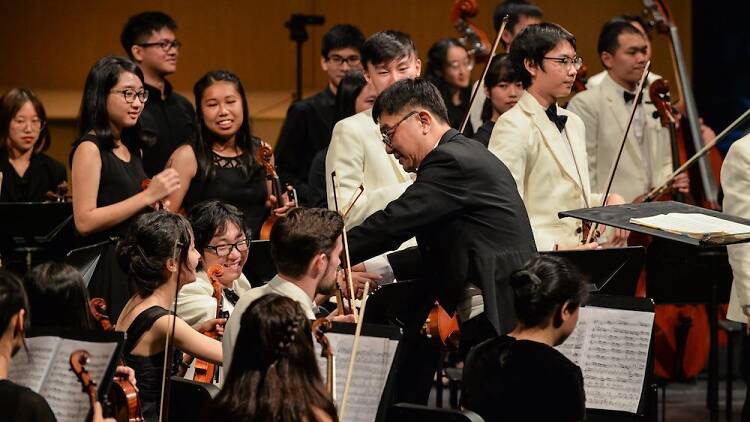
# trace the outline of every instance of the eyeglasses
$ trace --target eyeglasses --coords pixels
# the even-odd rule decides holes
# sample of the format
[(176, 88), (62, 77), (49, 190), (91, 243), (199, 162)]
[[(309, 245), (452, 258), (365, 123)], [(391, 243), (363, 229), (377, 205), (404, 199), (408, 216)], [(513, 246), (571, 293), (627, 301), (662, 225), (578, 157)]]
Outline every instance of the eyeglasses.
[(143, 104), (147, 101), (149, 96), (149, 92), (145, 90), (136, 91), (131, 89), (125, 89), (120, 91), (116, 90), (110, 91), (113, 93), (118, 93), (122, 94), (126, 102), (129, 104), (133, 103), (137, 97)]
[(359, 55), (353, 55), (346, 57), (341, 56), (337, 55), (332, 55), (326, 59), (329, 61), (331, 61), (337, 65), (342, 65), (346, 63), (350, 66), (356, 66), (361, 63), (361, 59)]
[(135, 44), (142, 47), (146, 47), (159, 46), (163, 52), (168, 52), (173, 46), (177, 50), (181, 49), (182, 43), (178, 40), (162, 40), (157, 42), (143, 43)]
[(232, 251), (234, 249), (241, 253), (248, 251), (249, 247), (250, 241), (249, 239), (245, 239), (232, 244), (210, 245), (206, 246), (206, 248), (214, 252), (217, 256), (222, 257), (228, 256)]
[(44, 127), (45, 123), (43, 120), (36, 118), (29, 120), (17, 118), (18, 119), (12, 119), (13, 124), (22, 127), (26, 127), (27, 123), (31, 128), (33, 130), (41, 130), (42, 127)]
[(465, 59), (467, 60), (459, 61), (454, 61), (447, 63), (447, 67), (453, 71), (457, 71), (461, 69), (461, 68), (465, 68), (466, 70), (471, 71), (474, 67), (475, 64), (473, 60), (469, 58)]
[(551, 60), (556, 62), (567, 68), (571, 66), (576, 70), (580, 69), (583, 63), (582, 57), (578, 56), (573, 58), (567, 57), (548, 57), (544, 56), (543, 59)]
[(417, 114), (419, 112), (415, 110), (406, 115), (391, 128), (386, 131), (381, 131), (382, 138), (382, 142), (389, 147), (392, 148), (392, 138), (395, 134), (396, 131), (400, 124), (406, 120), (413, 115)]

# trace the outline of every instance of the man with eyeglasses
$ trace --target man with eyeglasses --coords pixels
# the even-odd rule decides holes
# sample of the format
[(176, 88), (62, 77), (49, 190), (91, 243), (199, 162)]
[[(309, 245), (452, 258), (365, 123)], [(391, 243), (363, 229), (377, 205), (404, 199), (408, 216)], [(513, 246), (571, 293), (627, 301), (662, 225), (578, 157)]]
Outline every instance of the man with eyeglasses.
[(163, 170), (167, 161), (174, 150), (192, 136), (195, 123), (195, 112), (190, 102), (184, 97), (174, 91), (166, 77), (176, 72), (181, 43), (175, 36), (177, 25), (171, 17), (161, 12), (150, 11), (131, 16), (123, 28), (120, 39), (122, 46), (128, 55), (141, 69), (144, 75), (145, 82), (144, 86), (148, 94), (148, 100), (139, 119), (142, 134), (146, 145), (142, 148), (144, 169), (149, 177)]
[[(557, 212), (574, 209), (601, 206), (603, 194), (591, 194), (585, 138), (585, 126), (578, 116), (557, 106), (557, 99), (568, 96), (582, 61), (576, 54), (575, 37), (557, 24), (543, 23), (529, 26), (514, 38), (510, 50), (511, 63), (520, 76), (526, 92), (514, 107), (499, 117), (493, 129), (488, 147), (510, 170), (514, 177), (519, 193), (525, 202), (538, 250), (548, 250), (584, 248), (595, 248), (600, 245), (595, 241), (582, 246), (583, 228), (579, 219), (559, 219)], [(621, 230), (608, 231), (610, 246), (624, 246), (628, 233)], [(620, 195), (611, 193), (607, 199), (608, 205), (625, 203)]]
[[(457, 313), (461, 322), (461, 348), (465, 350), (496, 334), (505, 334), (515, 327), (515, 319), (507, 277), (536, 252), (529, 220), (510, 171), (480, 143), (466, 137), (450, 127), (447, 109), (438, 89), (424, 78), (398, 81), (377, 98), (372, 113), (373, 120), (378, 122), (385, 151), (396, 159), (405, 171), (416, 174), (414, 183), (401, 195), (348, 232), (349, 253), (353, 264), (393, 249), (411, 237), (416, 237), (422, 264), (417, 270), (422, 294), (408, 306), (413, 312), (405, 322), (404, 335), (399, 353), (396, 400), (426, 404), (436, 363), (434, 345), (423, 346), (419, 332), (435, 299), (450, 313)], [(388, 254), (388, 260), (397, 279), (408, 279), (405, 273), (415, 274), (407, 255), (416, 253), (415, 248)]]
[[(650, 57), (649, 44), (646, 35), (628, 21), (618, 19), (605, 23), (599, 36), (598, 49), (601, 61), (607, 73), (599, 84), (574, 96), (567, 109), (580, 116), (586, 127), (586, 140), (591, 188), (595, 191), (605, 191), (610, 169), (617, 156), (635, 98), (635, 91)], [(612, 186), (613, 190), (621, 193), (626, 201), (630, 202), (663, 183), (673, 170), (669, 130), (662, 127), (659, 119), (653, 117), (657, 110), (652, 103), (641, 99), (636, 111)], [(672, 186), (681, 193), (689, 192), (689, 180), (686, 172), (676, 178)], [(644, 96), (648, 96), (648, 86), (644, 90)]]
[(324, 89), (311, 97), (292, 104), (289, 109), (276, 147), (275, 156), (281, 182), (292, 184), (296, 190), (298, 203), (307, 205), (310, 198), (308, 183), (308, 177), (311, 164), (316, 154), (329, 145), (334, 125), (338, 119), (336, 108), (336, 97), (338, 85), (349, 70), (362, 68), (360, 51), (365, 38), (357, 27), (346, 24), (334, 25), (323, 37), (321, 49), (321, 68), (327, 74), (328, 82)]

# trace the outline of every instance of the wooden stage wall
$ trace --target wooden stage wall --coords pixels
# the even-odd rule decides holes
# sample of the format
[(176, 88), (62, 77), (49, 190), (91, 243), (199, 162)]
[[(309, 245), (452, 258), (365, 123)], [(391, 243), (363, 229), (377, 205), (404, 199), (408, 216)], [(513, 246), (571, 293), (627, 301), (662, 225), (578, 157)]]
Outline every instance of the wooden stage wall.
[[(382, 29), (398, 29), (409, 33), (414, 39), (423, 60), (431, 44), (439, 38), (456, 36), (448, 17), (453, 0), (281, 0), (273, 2), (213, 0), (133, 0), (125, 3), (108, 0), (27, 0), (0, 2), (0, 16), (4, 17), (0, 30), (0, 70), (0, 91), (17, 86), (27, 86), (39, 92), (50, 114), (53, 137), (51, 155), (65, 162), (74, 136), (74, 125), (83, 85), (88, 69), (101, 56), (109, 54), (124, 55), (119, 40), (120, 29), (130, 15), (146, 10), (162, 10), (173, 16), (179, 25), (177, 36), (183, 43), (177, 74), (169, 77), (176, 89), (192, 100), (192, 85), (205, 71), (223, 68), (231, 69), (240, 76), (249, 94), (251, 115), (258, 135), (271, 143), (275, 142), (295, 85), (295, 47), (284, 24), (291, 13), (319, 14), (326, 17), (326, 25), (309, 27), (310, 39), (303, 47), (303, 79), (306, 92), (313, 93), (325, 84), (325, 75), (320, 68), (320, 39), (325, 31), (336, 23), (351, 23), (360, 27), (366, 36)], [(640, 0), (536, 0), (548, 21), (559, 23), (577, 36), (579, 55), (583, 56), (590, 75), (602, 70), (596, 52), (596, 41), (602, 24), (616, 14), (641, 14), (642, 4)], [(689, 66), (691, 62), (691, 4), (689, 0), (673, 0), (669, 3), (680, 31)], [(664, 36), (654, 38), (653, 70), (673, 80), (668, 44)], [(492, 16), (497, 0), (479, 0), (480, 12), (474, 22), (493, 38)]]

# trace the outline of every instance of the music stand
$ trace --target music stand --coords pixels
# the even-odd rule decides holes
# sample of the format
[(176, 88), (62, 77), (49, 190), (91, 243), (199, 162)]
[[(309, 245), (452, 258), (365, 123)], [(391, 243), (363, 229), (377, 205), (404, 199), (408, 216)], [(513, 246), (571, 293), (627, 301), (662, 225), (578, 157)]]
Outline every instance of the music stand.
[(584, 274), (588, 277), (590, 293), (603, 294), (627, 296), (634, 296), (639, 276), (644, 263), (645, 255), (645, 248), (641, 246), (634, 246), (630, 247), (588, 250), (546, 251), (539, 254), (556, 256), (568, 259)]
[[(682, 234), (668, 232), (639, 225), (630, 222), (631, 218), (649, 217), (661, 214), (674, 213), (698, 213), (750, 226), (750, 220), (686, 204), (671, 201), (655, 202), (599, 207), (558, 212), (560, 218), (571, 217), (620, 228), (635, 232), (646, 234), (703, 249), (707, 249), (711, 247), (748, 242), (750, 239), (725, 239), (717, 241), (709, 241), (698, 239)], [(708, 391), (709, 408), (712, 422), (718, 420), (718, 306), (718, 284), (715, 277), (711, 277), (711, 297), (708, 303), (708, 312), (710, 331), (710, 345)], [(713, 268), (716, 264), (716, 259), (709, 259)]]
[(0, 204), (0, 213), (3, 217), (0, 221), (0, 253), (25, 255), (25, 262), (27, 270), (31, 268), (34, 254), (49, 251), (56, 244), (61, 244), (60, 236), (72, 237), (75, 233), (72, 229), (64, 230), (72, 221), (72, 204), (68, 202), (9, 202)]
[(401, 281), (383, 285), (370, 295), (367, 301), (367, 309), (364, 322), (370, 324), (393, 325), (403, 328), (416, 317), (415, 313), (425, 308), (424, 306), (418, 305), (419, 301), (434, 301), (434, 298), (430, 299), (430, 295), (425, 295), (426, 283), (410, 280), (412, 281)]

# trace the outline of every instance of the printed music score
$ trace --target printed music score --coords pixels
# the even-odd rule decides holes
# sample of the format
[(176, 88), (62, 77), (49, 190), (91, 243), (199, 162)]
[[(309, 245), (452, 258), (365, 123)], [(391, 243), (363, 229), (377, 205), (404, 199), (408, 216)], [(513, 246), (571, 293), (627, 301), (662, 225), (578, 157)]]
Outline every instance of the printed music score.
[(556, 348), (582, 369), (587, 408), (623, 411), (631, 413), (637, 413), (643, 387), (647, 364), (654, 314), (650, 312), (645, 312), (588, 306), (580, 308), (578, 324), (571, 336), (561, 345)]
[[(361, 335), (359, 342), (354, 369), (354, 373), (352, 377), (344, 422), (374, 422), (388, 376), (395, 356), (398, 341), (386, 338), (372, 337)], [(352, 347), (354, 335), (328, 332), (326, 334), (335, 358), (335, 386), (337, 399), (343, 397), (344, 389)], [(321, 373), (324, 377), (326, 373), (326, 359), (320, 357), (320, 345), (315, 343), (316, 352)]]
[(8, 377), (13, 382), (27, 387), (43, 396), (49, 405), (59, 422), (79, 422), (85, 420), (90, 408), (88, 397), (82, 392), (81, 385), (70, 368), (69, 357), (74, 350), (83, 349), (88, 351), (91, 355), (86, 368), (99, 386), (102, 382), (107, 368), (114, 355), (118, 343), (103, 343), (66, 339), (50, 336), (26, 338), (29, 351), (28, 355), (21, 349), (13, 358)]

